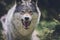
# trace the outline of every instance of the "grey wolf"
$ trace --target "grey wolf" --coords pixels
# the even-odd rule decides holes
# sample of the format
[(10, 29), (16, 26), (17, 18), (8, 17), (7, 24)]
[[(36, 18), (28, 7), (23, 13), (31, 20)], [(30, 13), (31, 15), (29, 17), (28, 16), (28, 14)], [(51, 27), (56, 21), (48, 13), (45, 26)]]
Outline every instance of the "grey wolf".
[[(21, 0), (21, 2), (22, 3), (18, 4), (15, 2), (14, 6), (12, 7), (11, 8), (6, 15), (1, 18), (1, 20), (3, 27), (4, 31), (3, 31), (5, 36), (5, 40), (38, 40), (40, 39), (36, 36), (37, 34), (36, 30), (35, 32), (35, 27), (36, 27), (39, 21), (41, 14), (40, 10), (39, 9), (39, 8), (36, 3), (32, 2), (30, 1), (32, 0)], [(4, 21), (4, 19), (5, 19), (5, 20)], [(35, 35), (35, 33), (36, 33), (36, 34)]]

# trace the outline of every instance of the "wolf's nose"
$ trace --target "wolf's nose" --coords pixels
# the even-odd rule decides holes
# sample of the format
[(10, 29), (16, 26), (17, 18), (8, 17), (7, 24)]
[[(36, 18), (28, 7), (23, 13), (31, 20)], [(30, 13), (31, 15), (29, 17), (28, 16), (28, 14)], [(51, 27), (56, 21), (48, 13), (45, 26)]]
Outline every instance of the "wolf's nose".
[(25, 17), (25, 20), (29, 20), (29, 17)]

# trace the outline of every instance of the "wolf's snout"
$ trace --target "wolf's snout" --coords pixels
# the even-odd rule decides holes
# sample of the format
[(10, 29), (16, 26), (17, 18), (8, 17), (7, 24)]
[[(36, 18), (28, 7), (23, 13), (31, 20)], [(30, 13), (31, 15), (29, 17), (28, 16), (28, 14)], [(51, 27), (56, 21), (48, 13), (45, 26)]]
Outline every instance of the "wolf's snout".
[(25, 17), (25, 20), (29, 20), (29, 17)]
[(28, 14), (24, 14), (24, 16), (23, 14), (21, 19), (24, 21), (31, 21), (32, 20), (32, 16)]

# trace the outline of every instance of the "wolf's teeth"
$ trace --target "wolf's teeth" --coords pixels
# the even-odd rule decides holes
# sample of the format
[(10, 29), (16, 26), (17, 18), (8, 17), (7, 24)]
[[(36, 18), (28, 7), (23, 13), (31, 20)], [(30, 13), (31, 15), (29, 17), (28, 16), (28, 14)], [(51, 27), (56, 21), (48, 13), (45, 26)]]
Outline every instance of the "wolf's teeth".
[(30, 27), (31, 21), (23, 21), (22, 19), (22, 23), (26, 29), (27, 28), (28, 28), (29, 25)]

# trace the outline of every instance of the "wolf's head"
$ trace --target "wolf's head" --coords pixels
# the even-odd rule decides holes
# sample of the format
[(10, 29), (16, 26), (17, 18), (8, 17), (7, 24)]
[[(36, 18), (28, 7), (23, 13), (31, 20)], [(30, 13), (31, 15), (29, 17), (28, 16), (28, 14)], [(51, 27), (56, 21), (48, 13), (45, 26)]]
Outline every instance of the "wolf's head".
[[(20, 33), (22, 35), (27, 35), (32, 33), (36, 25), (39, 20), (38, 20), (40, 17), (40, 15), (38, 7), (39, 6), (35, 5), (37, 4), (32, 1), (31, 3), (31, 0), (22, 0), (20, 4), (16, 4), (18, 5), (16, 7), (12, 18), (12, 22), (15, 27)], [(28, 33), (27, 34), (27, 32), (28, 32)]]
[[(18, 5), (17, 6), (15, 12), (14, 12), (15, 14), (19, 14), (20, 18), (21, 19), (22, 23), (27, 30), (29, 25), (30, 26), (30, 24), (32, 23), (32, 18), (33, 20), (37, 20), (37, 19), (33, 19), (33, 16), (34, 18), (38, 15), (35, 3), (32, 3), (31, 0), (22, 0), (22, 3)], [(35, 17), (34, 17), (35, 16)]]

